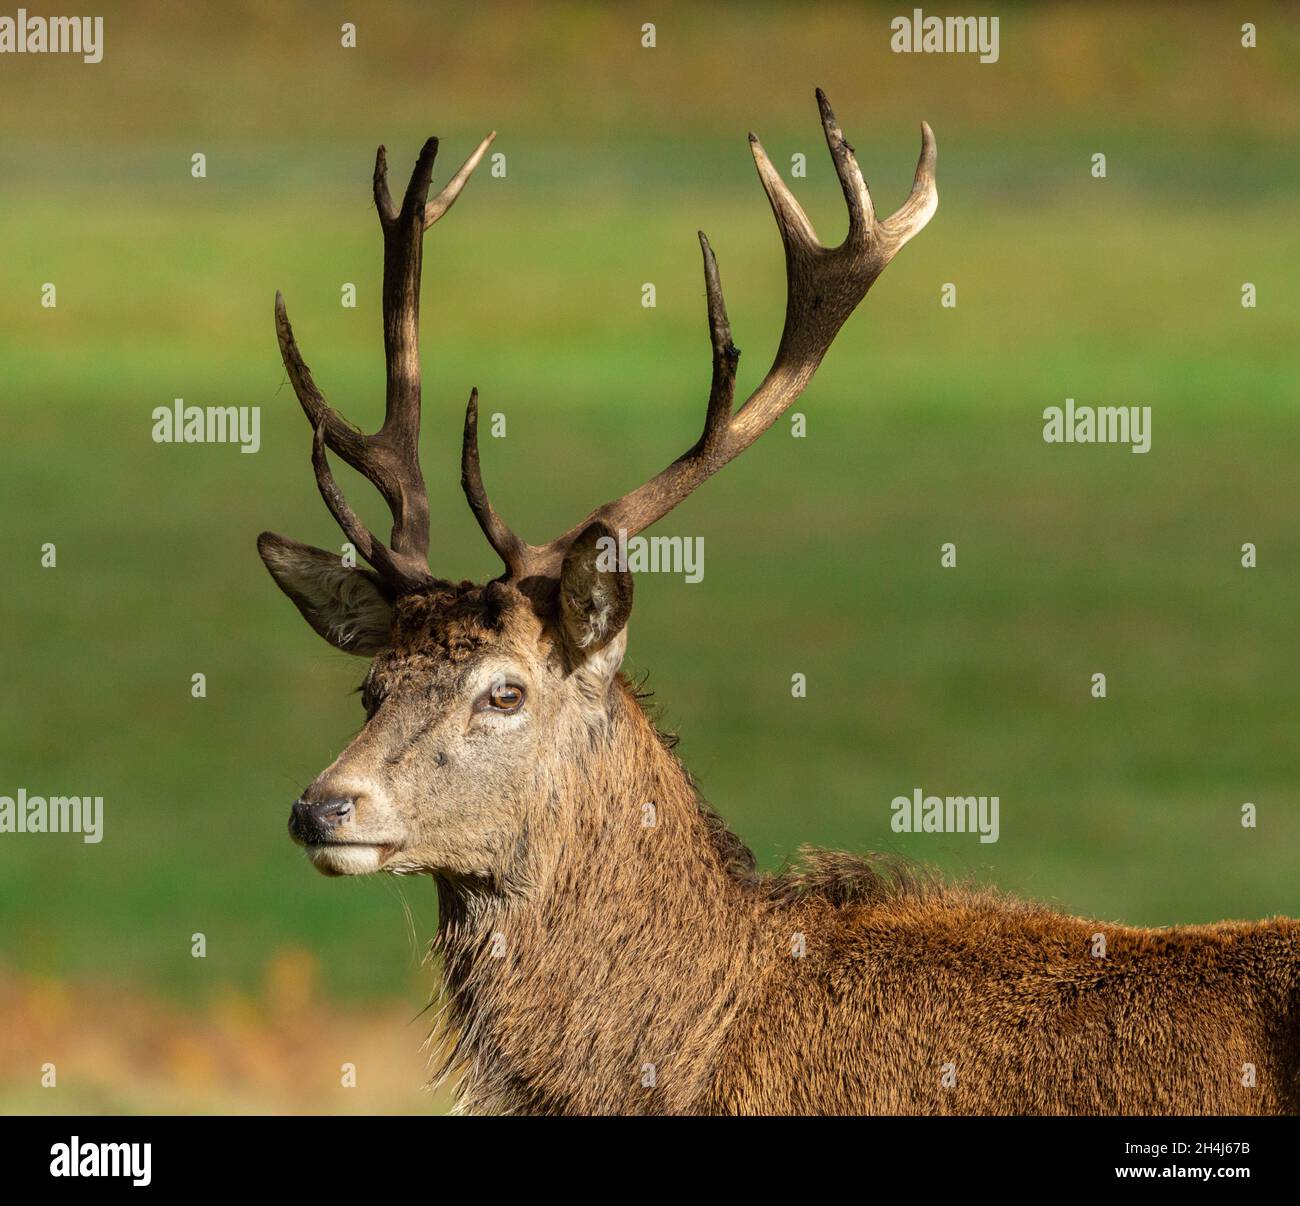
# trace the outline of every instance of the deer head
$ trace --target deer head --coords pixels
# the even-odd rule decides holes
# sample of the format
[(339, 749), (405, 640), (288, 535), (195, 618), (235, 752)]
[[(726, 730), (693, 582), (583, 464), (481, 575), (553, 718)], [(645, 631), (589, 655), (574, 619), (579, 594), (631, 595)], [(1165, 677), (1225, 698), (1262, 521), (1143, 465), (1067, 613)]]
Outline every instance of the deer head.
[[(927, 224), (937, 207), (934, 136), (926, 123), (911, 195), (893, 216), (879, 221), (855, 156), (820, 89), (817, 94), (825, 136), (848, 209), (849, 231), (840, 246), (825, 247), (753, 133), (750, 146), (786, 252), (787, 302), (783, 333), (772, 367), (744, 405), (733, 407), (738, 351), (732, 341), (715, 255), (701, 232), (713, 376), (701, 435), (688, 450), (645, 484), (599, 507), (544, 546), (526, 543), (498, 516), (484, 488), (477, 443), (477, 391), (469, 394), (460, 473), (470, 509), (506, 569), (486, 586), (442, 580), (430, 573), (428, 503), (418, 456), (421, 392), (418, 328), (423, 232), (450, 209), (495, 135), (489, 134), (441, 192), (428, 200), (437, 139), (425, 142), (399, 209), (388, 194), (385, 149), (378, 148), (373, 191), (385, 242), (382, 302), (387, 374), (386, 419), (373, 436), (358, 431), (325, 402), (298, 350), (281, 296), (276, 297), (276, 325), (284, 365), (313, 430), (312, 462), (321, 496), (343, 532), (371, 568), (348, 568), (339, 556), (265, 531), (258, 552), (275, 580), (315, 630), (338, 649), (373, 659), (363, 685), (365, 728), (293, 805), (289, 831), (325, 874), (421, 872), (497, 883), (509, 875), (516, 850), (551, 816), (546, 805), (583, 752), (606, 741), (610, 717), (628, 698), (617, 686), (633, 595), (632, 578), (608, 553), (620, 528), (629, 538), (649, 527), (775, 423), (805, 388), (843, 323), (899, 249)], [(328, 449), (374, 483), (393, 513), (387, 544), (359, 521), (332, 477)]]

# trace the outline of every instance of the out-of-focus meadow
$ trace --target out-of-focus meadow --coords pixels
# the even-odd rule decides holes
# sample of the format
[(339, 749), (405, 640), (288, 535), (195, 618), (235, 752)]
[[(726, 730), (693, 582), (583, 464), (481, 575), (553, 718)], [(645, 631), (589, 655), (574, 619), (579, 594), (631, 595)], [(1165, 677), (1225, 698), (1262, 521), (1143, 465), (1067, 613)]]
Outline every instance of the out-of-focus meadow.
[[(0, 65), (0, 516), (8, 557), (0, 608), (6, 689), (0, 696), (0, 793), (103, 795), (105, 839), (0, 834), (0, 1109), (35, 1111), (440, 1110), (447, 1099), (419, 1093), (435, 906), (429, 881), (324, 881), (286, 839), (288, 804), (359, 726), (361, 663), (326, 648), (270, 583), (252, 543), (264, 527), (332, 548), (340, 542), (311, 480), (308, 431), (278, 359), (271, 302), (280, 287), (318, 384), (367, 429), (383, 412), (379, 234), (368, 187), (378, 141), (403, 181), (423, 136), (444, 138), (436, 185), (491, 127), (507, 174), (480, 173), (428, 239), (424, 271), (425, 459), (439, 573), (480, 578), (498, 572), (458, 492), (458, 431), (471, 384), (509, 432), (483, 449), (493, 500), (532, 539), (541, 539), (673, 459), (699, 432), (710, 367), (695, 230), (707, 231), (720, 260), (747, 393), (771, 361), (785, 300), (779, 242), (744, 139), (755, 128), (779, 165), (808, 156), (795, 190), (829, 243), (844, 230), (842, 202), (821, 140), (812, 88), (825, 87), (884, 212), (907, 194), (923, 117), (938, 133), (941, 210), (852, 318), (802, 402), (807, 439), (778, 427), (666, 521), (662, 532), (705, 537), (704, 582), (642, 575), (629, 648), (708, 797), (771, 868), (805, 843), (902, 852), (1081, 914), (1150, 925), (1299, 912), (1300, 437), (1297, 16), (1278, 7), (982, 6), (1000, 17), (1000, 60), (889, 52), (891, 8), (864, 6), (380, 4), (134, 5), (106, 11), (103, 63), (14, 55)], [(889, 800), (914, 789), (1001, 796), (1001, 840), (891, 833)], [(262, 450), (153, 444), (151, 411), (174, 400), (262, 407)], [(1044, 444), (1041, 410), (1064, 402), (1153, 407), (1153, 450)], [(348, 495), (376, 527), (383, 505), (347, 474)], [(342, 1063), (358, 1064), (357, 1090), (338, 1088)], [(958, 569), (939, 568), (944, 541), (958, 544)], [(1258, 23), (1259, 47), (1241, 47), (1244, 19)], [(357, 48), (340, 47), (342, 21), (357, 22)], [(807, 674), (808, 698), (791, 699), (791, 673)], [(58, 1090), (40, 1088), (42, 1064), (57, 1065)], [(1088, 694), (1096, 671), (1110, 680), (1104, 702)], [(1258, 545), (1258, 569), (1240, 567), (1245, 541)], [(1243, 802), (1258, 804), (1258, 828), (1241, 827)], [(40, 568), (44, 542), (57, 544), (57, 569)]]

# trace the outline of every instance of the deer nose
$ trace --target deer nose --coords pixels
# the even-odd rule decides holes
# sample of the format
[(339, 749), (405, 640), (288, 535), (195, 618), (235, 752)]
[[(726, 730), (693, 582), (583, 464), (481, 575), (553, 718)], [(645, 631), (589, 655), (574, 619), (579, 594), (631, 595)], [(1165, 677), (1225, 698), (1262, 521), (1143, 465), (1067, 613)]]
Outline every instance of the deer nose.
[(291, 834), (303, 842), (310, 843), (328, 840), (331, 831), (352, 818), (355, 812), (355, 799), (351, 797), (333, 797), (317, 800), (305, 794), (293, 804), (289, 826)]

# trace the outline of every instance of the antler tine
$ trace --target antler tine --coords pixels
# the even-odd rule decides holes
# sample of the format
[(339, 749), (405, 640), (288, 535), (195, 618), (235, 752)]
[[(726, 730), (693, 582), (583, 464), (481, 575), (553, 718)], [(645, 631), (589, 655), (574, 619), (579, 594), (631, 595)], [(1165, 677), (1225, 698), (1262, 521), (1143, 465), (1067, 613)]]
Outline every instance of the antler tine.
[[(713, 369), (710, 392), (703, 431), (693, 446), (661, 473), (637, 489), (590, 512), (583, 520), (543, 547), (527, 545), (511, 532), (509, 537), (518, 543), (507, 556), (487, 527), (468, 485), (465, 490), (481, 527), (506, 564), (512, 578), (553, 577), (569, 546), (593, 521), (638, 532), (671, 509), (702, 480), (734, 455), (727, 446), (740, 350), (733, 344), (716, 258), (705, 234), (701, 230), (698, 235), (702, 252)], [(474, 444), (472, 470), (480, 492), (482, 488), (478, 475), (478, 451)], [(466, 455), (468, 463), (471, 422), (467, 416)], [(471, 408), (476, 410), (476, 397), (471, 396)]]
[(816, 94), (826, 140), (840, 182), (850, 217), (850, 226), (846, 242), (859, 242), (876, 222), (873, 202), (857, 161), (854, 149), (845, 139), (824, 91), (818, 88)]
[(483, 485), (477, 437), (478, 407), (478, 390), (473, 388), (467, 406), (463, 438), (461, 484), (472, 512), (490, 545), (501, 558), (510, 577), (525, 576), (530, 547), (507, 526), (494, 509)]
[(392, 199), (387, 186), (387, 168), (386, 147), (381, 144), (377, 150), (373, 182), (374, 197), (377, 209), (383, 221), (391, 221), (396, 219), (398, 210)]
[[(439, 144), (438, 139), (429, 137), (423, 145), (410, 178), (399, 213), (390, 219), (381, 207), (380, 218), (384, 241), (384, 261), (382, 302), (387, 383), (385, 420), (375, 439), (392, 446), (422, 491), (418, 454), (421, 390), (421, 377), (419, 353), (419, 292), (422, 263), (423, 214)], [(414, 549), (414, 542), (422, 538), (421, 551), (427, 553), (428, 541), (426, 505), (423, 533), (404, 529), (401, 535)]]
[(476, 168), (496, 136), (495, 129), (487, 135), (435, 198), (426, 204), (423, 225), (426, 230), (437, 221), (452, 207), (464, 186)]
[(922, 144), (911, 192), (904, 204), (890, 217), (878, 225), (895, 245), (895, 250), (903, 245), (923, 229), (937, 211), (938, 197), (935, 175), (937, 152), (933, 131), (927, 122), (921, 121)]
[(734, 344), (715, 255), (703, 230), (698, 233), (703, 257), (713, 370), (704, 430), (696, 446), (701, 455), (709, 456), (717, 449), (725, 433), (731, 416), (740, 351)]
[[(399, 208), (388, 190), (386, 148), (377, 148), (372, 188), (384, 238), (382, 302), (387, 385), (384, 422), (374, 435), (366, 435), (330, 407), (316, 385), (296, 343), (281, 294), (276, 294), (276, 328), (282, 355), (293, 388), (313, 428), (313, 465), (322, 497), (345, 534), (365, 559), (399, 591), (419, 588), (431, 580), (427, 559), (429, 538), (428, 501), (418, 455), (421, 395), (419, 347), (419, 298), (424, 230), (451, 206), (495, 135), (489, 134), (433, 202), (427, 201), (439, 140), (430, 137), (422, 147)], [(394, 517), (388, 545), (372, 534), (348, 505), (329, 468), (326, 447), (335, 452), (376, 486)]]
[(414, 575), (408, 573), (408, 569), (383, 543), (374, 537), (351, 508), (332, 474), (325, 449), (324, 424), (316, 428), (313, 436), (312, 463), (320, 494), (339, 526), (363, 558), (392, 583), (412, 586), (421, 580), (418, 570)]
[(788, 249), (793, 244), (807, 248), (819, 247), (819, 240), (811, 222), (767, 155), (757, 135), (751, 131), (748, 136), (752, 152), (761, 182), (765, 190), (774, 213), (783, 242)]
[(366, 438), (362, 432), (350, 424), (329, 405), (315, 383), (310, 370), (303, 360), (295, 339), (282, 294), (277, 290), (275, 300), (275, 317), (277, 336), (284, 364), (296, 395), (313, 428), (324, 426), (328, 444), (355, 467), (364, 453)]
[(686, 453), (638, 489), (591, 512), (585, 519), (543, 548), (524, 547), (528, 573), (554, 576), (570, 543), (594, 520), (634, 536), (667, 513), (711, 475), (750, 445), (788, 409), (809, 382), (840, 328), (899, 249), (926, 224), (937, 208), (934, 135), (923, 122), (923, 143), (912, 192), (904, 207), (880, 223), (852, 146), (845, 139), (824, 93), (818, 88), (817, 99), (827, 144), (843, 191), (849, 218), (849, 231), (840, 246), (826, 247), (818, 240), (815, 229), (752, 132), (749, 137), (756, 167), (775, 217), (785, 253), (787, 284), (786, 318), (776, 357), (764, 380), (737, 411), (732, 410), (738, 352), (732, 343), (716, 261), (706, 238), (700, 234), (713, 354), (713, 378), (703, 434)]

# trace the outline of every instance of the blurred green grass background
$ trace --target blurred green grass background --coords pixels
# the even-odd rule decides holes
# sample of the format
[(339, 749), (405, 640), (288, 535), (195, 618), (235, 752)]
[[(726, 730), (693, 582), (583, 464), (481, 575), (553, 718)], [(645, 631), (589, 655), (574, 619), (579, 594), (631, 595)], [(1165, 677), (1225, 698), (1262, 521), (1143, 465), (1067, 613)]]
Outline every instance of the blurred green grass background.
[[(0, 835), (0, 964), (51, 983), (101, 980), (194, 1006), (259, 986), (286, 949), (317, 961), (320, 997), (359, 1009), (398, 998), (416, 1008), (431, 979), (418, 962), (437, 919), (428, 881), (324, 881), (285, 837), (288, 804), (359, 726), (361, 662), (326, 648), (271, 585), (252, 544), (263, 527), (332, 548), (340, 541), (310, 479), (309, 432), (279, 363), (270, 311), (282, 288), (307, 360), (331, 401), (368, 430), (382, 415), (378, 232), (368, 182), (378, 141), (403, 180), (424, 135), (444, 138), (436, 184), (494, 127), (508, 174), (479, 173), (427, 243), (423, 289), (424, 461), (434, 519), (434, 568), (449, 578), (497, 573), (458, 490), (458, 430), (470, 385), (509, 428), (483, 450), (493, 501), (534, 541), (662, 467), (698, 434), (710, 371), (695, 229), (708, 232), (721, 264), (746, 393), (765, 372), (779, 336), (784, 290), (779, 242), (743, 137), (753, 127), (780, 166), (805, 153), (809, 177), (791, 183), (828, 243), (845, 223), (811, 93), (824, 86), (885, 213), (907, 194), (922, 116), (938, 133), (940, 212), (876, 285), (800, 403), (809, 437), (794, 441), (784, 423), (664, 522), (661, 532), (705, 537), (705, 581), (641, 576), (627, 667), (648, 681), (706, 795), (771, 868), (804, 843), (901, 852), (1080, 914), (1153, 925), (1300, 912), (1297, 596), (1300, 589), (1297, 158), (1300, 28), (1294, 10), (1263, 6), (983, 6), (1001, 17), (1001, 61), (889, 53), (890, 7), (658, 4), (651, 10), (577, 5), (144, 5), (107, 6), (103, 64), (14, 56), (0, 73), (0, 377), (6, 418), (0, 514), (9, 554), (0, 611), (8, 690), (0, 696), (0, 791), (105, 796), (105, 841)], [(1153, 451), (1044, 445), (1040, 414), (1065, 399), (1153, 407)], [(913, 789), (1001, 796), (1001, 840), (892, 834), (888, 801)], [(151, 443), (151, 410), (173, 400), (262, 407), (262, 451)], [(348, 474), (349, 497), (378, 526), (383, 506)], [(339, 47), (341, 21), (358, 22), (357, 49)], [(942, 542), (958, 544), (958, 569), (939, 569)], [(39, 568), (42, 542), (58, 544), (58, 569)], [(1242, 802), (1258, 803), (1259, 828), (1240, 827)], [(1244, 541), (1259, 546), (1259, 569), (1239, 567)], [(1094, 671), (1108, 674), (1109, 698), (1089, 698)], [(137, 1108), (138, 1097), (110, 1094), (95, 1107)], [(790, 699), (792, 672), (808, 675), (808, 699)], [(1239, 45), (1246, 19), (1259, 24), (1259, 48)], [(1258, 285), (1258, 309), (1241, 308), (1242, 282)], [(357, 284), (358, 309), (339, 306), (342, 283)], [(208, 935), (208, 958), (189, 957), (195, 931)], [(208, 698), (189, 697), (194, 672), (207, 674)], [(57, 309), (39, 306), (45, 281), (58, 285)], [(193, 152), (207, 155), (207, 179), (190, 178)], [(958, 307), (940, 308), (943, 283), (958, 285)], [(1108, 178), (1089, 175), (1095, 151), (1107, 154)]]

